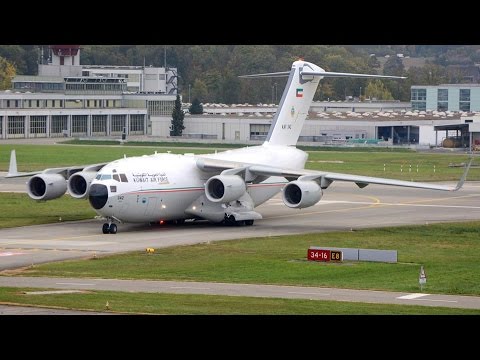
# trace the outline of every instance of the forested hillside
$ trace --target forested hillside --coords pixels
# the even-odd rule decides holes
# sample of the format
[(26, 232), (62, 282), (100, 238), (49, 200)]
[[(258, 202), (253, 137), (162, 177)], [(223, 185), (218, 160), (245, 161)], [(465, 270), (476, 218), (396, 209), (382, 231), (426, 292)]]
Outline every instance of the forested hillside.
[[(401, 75), (407, 76), (408, 80), (398, 81), (375, 81), (352, 79), (326, 79), (322, 81), (314, 100), (343, 100), (347, 96), (374, 97), (380, 99), (394, 99), (410, 101), (410, 85), (453, 83), (465, 81), (466, 72), (471, 71), (475, 63), (480, 61), (480, 46), (414, 45), (360, 45), (338, 46), (310, 45), (108, 45), (82, 45), (81, 64), (164, 66), (165, 58), (168, 67), (178, 67), (180, 91), (186, 100), (190, 89), (191, 99), (197, 98), (202, 102), (244, 103), (279, 102), (286, 80), (282, 78), (252, 80), (239, 79), (237, 75), (289, 70), (292, 62), (301, 57), (320, 66), (328, 71), (374, 73)], [(0, 57), (14, 65), (17, 74), (37, 75), (37, 63), (41, 60), (41, 47), (33, 45), (2, 45), (0, 49)], [(421, 57), (427, 58), (420, 67), (405, 67), (406, 57), (414, 58)], [(48, 48), (44, 46), (44, 58), (48, 56)], [(399, 58), (396, 54), (402, 54), (403, 58)]]

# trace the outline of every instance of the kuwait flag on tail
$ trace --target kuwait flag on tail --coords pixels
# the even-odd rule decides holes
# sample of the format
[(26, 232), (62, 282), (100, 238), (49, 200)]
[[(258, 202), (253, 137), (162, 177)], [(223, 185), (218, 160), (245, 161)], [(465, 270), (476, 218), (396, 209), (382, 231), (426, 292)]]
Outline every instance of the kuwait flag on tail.
[(296, 91), (296, 97), (303, 97), (303, 89), (301, 88), (297, 88)]

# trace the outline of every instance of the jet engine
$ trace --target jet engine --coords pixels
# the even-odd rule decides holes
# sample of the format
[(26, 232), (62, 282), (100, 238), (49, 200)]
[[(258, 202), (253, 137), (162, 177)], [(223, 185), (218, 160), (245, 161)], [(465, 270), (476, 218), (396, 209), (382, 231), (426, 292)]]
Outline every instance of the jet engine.
[(92, 182), (95, 177), (97, 173), (90, 171), (81, 171), (83, 172), (78, 172), (70, 176), (68, 182), (68, 189), (71, 196), (78, 199), (82, 199), (87, 197), (89, 192), (91, 182)]
[(210, 201), (218, 203), (220, 202), (225, 203), (239, 199), (246, 191), (246, 185), (244, 181), (240, 176), (236, 175), (218, 175), (212, 177), (206, 182), (205, 187), (205, 192), (206, 196)]
[(58, 174), (40, 174), (34, 176), (30, 178), (27, 184), (27, 190), (28, 194), (32, 199), (37, 200), (49, 200), (61, 197), (63, 195), (64, 195), (67, 189), (67, 183), (65, 179), (62, 175)]
[(284, 204), (291, 208), (304, 208), (312, 206), (316, 204), (321, 198), (323, 194), (322, 190), (318, 183), (314, 181), (301, 181), (297, 180), (289, 183), (283, 188), (283, 193), (282, 195)]

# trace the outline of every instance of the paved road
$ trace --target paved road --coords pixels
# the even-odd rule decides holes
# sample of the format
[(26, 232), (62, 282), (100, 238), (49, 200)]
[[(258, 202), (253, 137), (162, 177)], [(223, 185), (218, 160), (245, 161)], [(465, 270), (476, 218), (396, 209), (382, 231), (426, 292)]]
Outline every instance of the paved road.
[(110, 315), (113, 313), (103, 312), (79, 311), (75, 310), (53, 309), (34, 307), (17, 306), (5, 305), (0, 305), (0, 315)]
[[(340, 183), (332, 184), (318, 204), (310, 208), (299, 210), (286, 208), (278, 196), (256, 209), (265, 217), (249, 227), (230, 227), (216, 226), (203, 222), (188, 222), (181, 226), (150, 226), (142, 224), (120, 224), (118, 235), (105, 235), (101, 233), (102, 221), (96, 220), (35, 226), (0, 230), (0, 269), (10, 269), (44, 262), (145, 249), (149, 247), (159, 248), (168, 246), (192, 244), (211, 241), (293, 234), (348, 230), (373, 227), (413, 224), (428, 224), (438, 222), (480, 220), (480, 183), (467, 183), (461, 191), (455, 193), (371, 185), (359, 190), (354, 184)], [(441, 295), (431, 295), (331, 289), (276, 287), (257, 285), (240, 285), (224, 284), (219, 286), (210, 284), (198, 284), (209, 289), (191, 289), (199, 283), (164, 284), (162, 288), (157, 283), (145, 282), (157, 287), (156, 291), (194, 293), (198, 291), (231, 295), (264, 296), (374, 302), (474, 308), (480, 308), (477, 297), (453, 297)], [(129, 291), (125, 282), (117, 281), (119, 291)], [(3, 182), (7, 190), (20, 185), (16, 183), (10, 184)], [(0, 276), (1, 284), (15, 278)], [(58, 284), (46, 283), (46, 287), (58, 287)], [(71, 282), (62, 278), (56, 282)], [(32, 206), (42, 206), (32, 201)], [(70, 280), (77, 283), (85, 280)], [(22, 284), (20, 280), (13, 281), (17, 284)], [(99, 285), (92, 285), (96, 290)]]
[(472, 309), (480, 309), (480, 297), (432, 294), (358, 290), (310, 287), (241, 284), (198, 282), (158, 281), (146, 280), (87, 279), (67, 278), (24, 277), (0, 277), (0, 286), (13, 287), (23, 287), (88, 290), (102, 290), (132, 292), (221, 295), (278, 298), (321, 300), (391, 304), (429, 306)]
[[(372, 227), (456, 221), (480, 220), (480, 183), (469, 183), (459, 192), (445, 192), (370, 185), (363, 189), (358, 189), (355, 184), (335, 183), (325, 191), (324, 198), (316, 205), (306, 209), (298, 210), (287, 208), (278, 196), (257, 208), (264, 218), (256, 221), (253, 226), (241, 227), (228, 227), (212, 225), (206, 222), (188, 222), (180, 226), (169, 225), (151, 226), (144, 224), (120, 224), (116, 235), (102, 234), (101, 229), (102, 221), (93, 219), (80, 222), (61, 222), (54, 224), (8, 229), (0, 229), (0, 270), (22, 267), (40, 263), (74, 258), (89, 257), (135, 250), (143, 250), (148, 247), (158, 248), (179, 245), (185, 245), (220, 240), (332, 231), (340, 231)], [(32, 206), (41, 208), (41, 204), (32, 201)]]

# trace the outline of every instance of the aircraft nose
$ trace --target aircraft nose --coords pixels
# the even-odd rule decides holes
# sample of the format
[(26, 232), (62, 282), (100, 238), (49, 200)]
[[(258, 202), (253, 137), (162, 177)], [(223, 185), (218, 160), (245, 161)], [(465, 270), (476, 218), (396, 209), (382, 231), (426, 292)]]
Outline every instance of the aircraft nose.
[(108, 189), (105, 185), (99, 184), (94, 184), (90, 186), (89, 197), (89, 201), (93, 208), (98, 210), (104, 207), (108, 199)]

